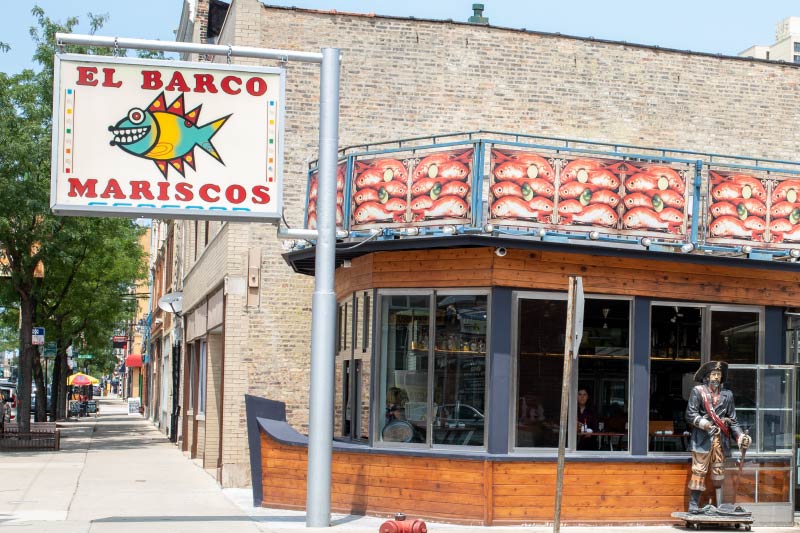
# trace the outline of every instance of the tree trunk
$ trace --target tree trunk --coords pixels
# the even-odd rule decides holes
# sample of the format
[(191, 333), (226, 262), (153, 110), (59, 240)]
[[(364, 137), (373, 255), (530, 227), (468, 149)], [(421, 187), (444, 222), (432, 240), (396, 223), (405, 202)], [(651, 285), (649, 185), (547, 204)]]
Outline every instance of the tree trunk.
[(38, 347), (34, 346), (33, 357), (33, 379), (36, 385), (36, 410), (34, 414), (34, 419), (38, 422), (47, 420), (46, 413), (46, 386), (43, 372), (42, 359)]
[(59, 345), (56, 357), (54, 360), (52, 383), (52, 412), (51, 414), (53, 421), (66, 419), (66, 362), (67, 356), (65, 348)]
[(17, 421), (20, 433), (30, 433), (31, 400), (31, 388), (33, 353), (35, 348), (32, 344), (32, 335), (34, 302), (29, 292), (20, 291), (21, 295), (20, 313), (21, 317), (20, 342), (19, 369), (19, 379), (17, 387)]

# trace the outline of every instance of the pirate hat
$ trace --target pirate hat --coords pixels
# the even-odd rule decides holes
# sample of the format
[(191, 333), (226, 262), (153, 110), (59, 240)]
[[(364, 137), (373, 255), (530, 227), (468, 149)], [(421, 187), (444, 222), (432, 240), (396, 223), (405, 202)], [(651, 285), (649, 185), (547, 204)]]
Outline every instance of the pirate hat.
[(727, 375), (728, 363), (723, 361), (710, 361), (703, 364), (697, 371), (694, 376), (694, 380), (697, 382), (702, 382), (712, 371), (717, 370), (721, 371), (722, 375), (721, 382), (725, 383)]

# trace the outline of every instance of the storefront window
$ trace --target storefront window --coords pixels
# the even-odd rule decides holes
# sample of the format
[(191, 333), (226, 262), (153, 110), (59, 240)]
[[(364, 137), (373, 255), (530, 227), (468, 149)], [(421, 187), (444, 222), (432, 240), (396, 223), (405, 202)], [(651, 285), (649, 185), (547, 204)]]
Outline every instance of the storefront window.
[(667, 452), (684, 452), (688, 450), (688, 429), (685, 419), (685, 412), (695, 373), (700, 366), (703, 338), (702, 331), (704, 308), (700, 306), (695, 306), (680, 304), (655, 304), (651, 306), (650, 341), (650, 376), (649, 421), (648, 430), (650, 451)]
[(351, 294), (346, 300), (339, 303), (337, 327), (340, 328), (337, 336), (339, 340), (335, 363), (334, 427), (335, 435), (356, 440), (366, 440), (368, 436), (369, 420), (368, 416), (369, 394), (369, 386), (364, 377), (369, 375), (370, 364), (368, 350), (370, 345), (369, 326), (372, 316), (368, 291)]
[(465, 294), (454, 291), (430, 291), (419, 295), (382, 294), (380, 300), (380, 351), (382, 360), (379, 403), (381, 412), (376, 419), (379, 441), (441, 446), (483, 446), (485, 438), (487, 359), (488, 294)]
[(552, 448), (558, 446), (565, 337), (567, 306), (566, 299), (519, 298), (517, 329), (517, 370), (516, 447)]
[(630, 342), (630, 301), (624, 300), (586, 298), (584, 306), (584, 327), (578, 362), (577, 410), (579, 429), (576, 444), (577, 450), (625, 451), (628, 447), (628, 385)]
[(436, 316), (434, 374), (434, 399), (435, 413), (433, 437), (433, 444), (449, 444), (482, 446), (484, 442), (486, 367), (487, 296), (459, 295), (449, 295), (436, 297)]
[(379, 439), (384, 442), (423, 443), (427, 442), (427, 416), (429, 399), (428, 384), (428, 364), (430, 352), (430, 295), (382, 295), (380, 311), (382, 374), (379, 402)]
[(760, 315), (756, 312), (748, 312), (712, 310), (710, 314), (710, 359), (725, 361), (731, 364), (758, 364), (760, 330)]
[[(575, 410), (574, 417), (576, 432), (568, 431), (568, 448), (592, 451), (615, 451), (628, 450), (628, 385), (630, 342), (630, 304), (629, 300), (587, 297), (584, 306), (584, 327), (577, 366), (571, 380), (571, 408)], [(530, 295), (518, 299), (517, 352), (517, 393), (515, 446), (519, 448), (553, 448), (558, 446), (567, 306), (565, 295)]]
[(743, 427), (755, 426), (757, 417), (757, 364), (759, 360), (762, 326), (762, 314), (753, 308), (720, 307), (711, 305), (670, 303), (655, 303), (651, 306), (649, 440), (649, 450), (656, 452), (688, 452), (690, 427), (685, 423), (685, 411), (691, 389), (695, 385), (694, 374), (703, 362), (710, 360), (725, 360), (731, 367), (725, 387), (735, 391), (737, 416)]

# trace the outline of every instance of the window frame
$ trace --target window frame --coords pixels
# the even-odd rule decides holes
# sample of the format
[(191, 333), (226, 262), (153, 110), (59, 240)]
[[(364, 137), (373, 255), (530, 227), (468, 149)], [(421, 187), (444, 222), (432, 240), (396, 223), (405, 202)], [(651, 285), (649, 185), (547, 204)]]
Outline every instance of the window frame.
[[(527, 447), (517, 446), (517, 419), (519, 386), (518, 382), (519, 340), (519, 310), (520, 300), (531, 299), (568, 301), (568, 293), (560, 291), (536, 291), (520, 290), (512, 291), (511, 306), (511, 343), (510, 388), (508, 430), (508, 446), (509, 454), (551, 454), (559, 448), (547, 447)], [(626, 402), (629, 407), (632, 403), (634, 388), (634, 333), (636, 329), (633, 296), (604, 294), (600, 293), (585, 293), (583, 299), (629, 301), (629, 320), (628, 343), (627, 395)], [(568, 427), (577, 427), (577, 394), (579, 382), (579, 366), (575, 361), (571, 366), (569, 403), (568, 408)], [(624, 451), (577, 450), (577, 436), (575, 431), (569, 431), (565, 449), (571, 453), (588, 455), (607, 454), (631, 454), (631, 447)], [(632, 409), (628, 407), (628, 442), (630, 442)]]
[[(377, 364), (371, 401), (372, 411), (370, 435), (374, 448), (399, 448), (403, 449), (481, 451), (487, 450), (491, 408), (489, 390), (491, 379), (491, 363), (490, 342), (492, 314), (492, 291), (490, 287), (451, 288), (438, 288), (378, 289), (374, 295), (373, 354)], [(485, 403), (483, 444), (479, 446), (444, 444), (434, 444), (431, 430), (434, 418), (433, 407), (434, 394), (436, 303), (436, 296), (459, 296), (486, 296), (486, 315), (487, 313), (484, 393)], [(384, 414), (383, 406), (386, 402), (386, 386), (387, 372), (383, 333), (383, 314), (384, 298), (395, 296), (424, 296), (428, 298), (428, 353), (426, 393), (427, 397), (426, 418), (427, 422), (425, 443), (415, 443), (387, 442), (381, 438), (381, 425)]]
[[(744, 368), (760, 370), (763, 366), (766, 338), (766, 311), (764, 306), (741, 305), (735, 304), (717, 304), (706, 302), (675, 300), (650, 300), (648, 314), (648, 330), (651, 337), (647, 339), (649, 346), (652, 338), (652, 312), (654, 307), (659, 306), (673, 307), (672, 306), (697, 308), (701, 309), (701, 349), (699, 366), (710, 361), (711, 341), (711, 323), (713, 311), (732, 312), (757, 313), (759, 321), (758, 336), (759, 334), (757, 358), (753, 364), (733, 364), (729, 367), (740, 369)], [(687, 451), (660, 451), (650, 450), (649, 436), (648, 435), (647, 455), (661, 456), (666, 455), (690, 456), (691, 452)], [(652, 371), (652, 354), (648, 354), (648, 381)], [(650, 395), (648, 394), (646, 400), (646, 412), (650, 414)], [(738, 450), (732, 450), (734, 454), (739, 454)], [(760, 408), (756, 407), (754, 411), (759, 412)], [(760, 387), (758, 380), (756, 385)]]

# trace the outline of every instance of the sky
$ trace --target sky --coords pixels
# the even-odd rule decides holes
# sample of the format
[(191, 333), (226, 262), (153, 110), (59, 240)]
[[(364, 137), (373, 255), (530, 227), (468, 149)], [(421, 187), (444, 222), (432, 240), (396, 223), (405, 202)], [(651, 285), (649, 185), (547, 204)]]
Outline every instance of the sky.
[[(664, 0), (483, 0), (490, 25), (620, 41), (702, 52), (734, 55), (754, 44), (773, 44), (776, 23), (788, 16), (800, 16), (800, 3), (795, 0)], [(6, 19), (0, 40), (11, 45), (11, 53), (0, 53), (0, 71), (13, 73), (34, 66), (31, 61), (33, 46), (27, 30), (35, 24), (30, 12), (34, 5), (40, 5), (51, 19), (62, 21), (71, 16), (78, 16), (81, 21), (77, 33), (88, 33), (88, 13), (110, 15), (99, 35), (168, 40), (174, 40), (174, 31), (179, 23), (183, 0), (7, 0), (3, 11)], [(293, 0), (289, 1), (269, 0), (265, 4), (396, 16), (465, 21), (472, 13), (473, 0)]]

